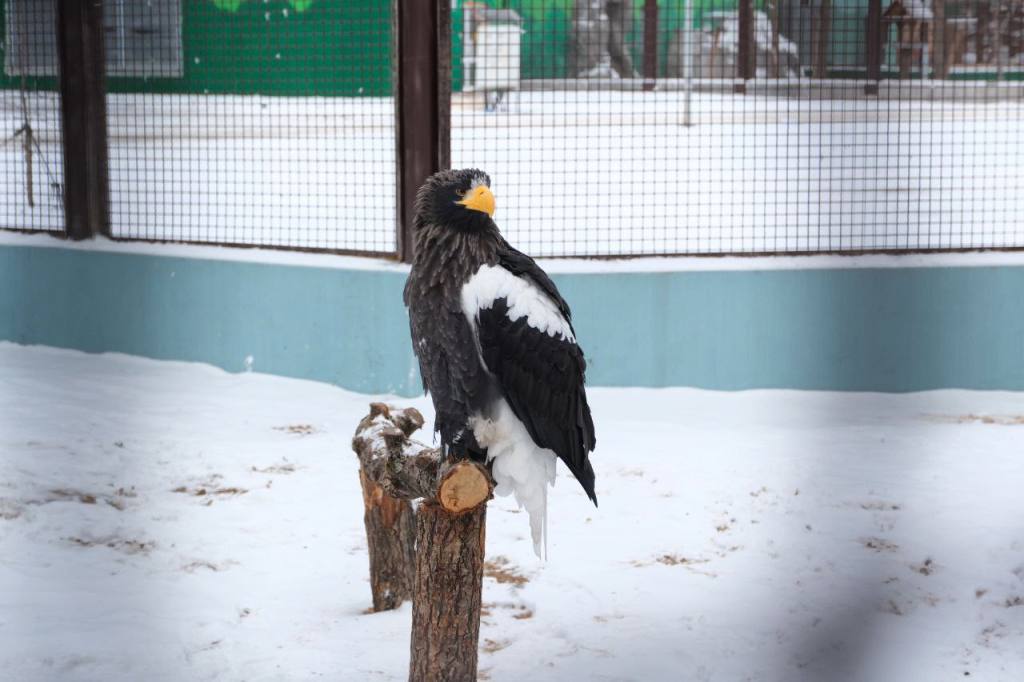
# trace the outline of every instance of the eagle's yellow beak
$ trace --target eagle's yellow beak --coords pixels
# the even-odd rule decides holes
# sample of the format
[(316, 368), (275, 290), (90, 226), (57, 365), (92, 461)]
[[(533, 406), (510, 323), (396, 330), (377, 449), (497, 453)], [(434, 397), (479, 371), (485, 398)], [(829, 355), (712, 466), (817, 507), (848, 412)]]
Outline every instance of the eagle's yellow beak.
[(462, 201), (455, 202), (470, 209), (484, 212), (493, 217), (495, 209), (495, 200), (494, 196), (487, 185), (480, 185), (470, 191)]

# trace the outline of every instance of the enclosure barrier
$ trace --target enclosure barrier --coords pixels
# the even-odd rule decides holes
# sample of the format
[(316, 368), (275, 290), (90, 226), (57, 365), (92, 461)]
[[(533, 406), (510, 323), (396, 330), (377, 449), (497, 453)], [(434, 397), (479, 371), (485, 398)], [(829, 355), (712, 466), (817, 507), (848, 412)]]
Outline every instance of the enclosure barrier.
[[(408, 439), (423, 423), (423, 417), (413, 408), (398, 410), (381, 403), (371, 403), (369, 415), (359, 423), (352, 443), (359, 460), (369, 554), (373, 611), (397, 608), (410, 595), (413, 601), (409, 679), (413, 682), (467, 682), (476, 681), (485, 541), (486, 502), (492, 497), (493, 483), (488, 469), (471, 460), (451, 461), (439, 452)], [(422, 500), (414, 513), (410, 500)]]
[(845, 253), (1024, 248), (1021, 156), (1024, 152), (1024, 3), (983, 0), (676, 0), (158, 0), (142, 3), (115, 0), (2, 0), (4, 74), (0, 75), (0, 176), (0, 228), (45, 231), (77, 239), (99, 234), (114, 239), (235, 245), (369, 255), (412, 260), (414, 192), (431, 172), (451, 165), (480, 167), (491, 174), (501, 229), (513, 244), (534, 256), (608, 257), (683, 254)]

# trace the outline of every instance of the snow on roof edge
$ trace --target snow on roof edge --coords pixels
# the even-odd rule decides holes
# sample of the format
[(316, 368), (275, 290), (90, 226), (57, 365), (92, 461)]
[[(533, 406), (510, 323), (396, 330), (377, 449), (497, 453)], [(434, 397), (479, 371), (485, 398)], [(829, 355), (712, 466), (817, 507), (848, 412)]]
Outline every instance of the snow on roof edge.
[[(891, 254), (843, 254), (720, 256), (708, 255), (605, 258), (538, 258), (539, 263), (551, 274), (653, 273), (716, 271), (809, 270), (875, 268), (964, 267), (1024, 267), (1024, 251), (980, 251)], [(386, 258), (270, 249), (137, 241), (115, 241), (100, 237), (92, 240), (73, 242), (38, 233), (22, 233), (0, 230), (0, 246), (49, 247), (95, 252), (126, 253), (156, 256), (368, 271), (407, 272), (410, 266)]]
[(713, 255), (648, 257), (613, 259), (573, 259), (565, 258), (539, 259), (545, 270), (553, 274), (573, 274), (658, 272), (803, 270), (951, 267), (1024, 267), (1024, 251), (979, 251), (890, 254), (836, 254), (717, 256)]
[(373, 256), (345, 255), (253, 247), (242, 247), (164, 242), (130, 241), (116, 241), (101, 237), (76, 242), (62, 239), (43, 233), (23, 233), (0, 230), (0, 246), (50, 247), (93, 252), (102, 252), (199, 259), (339, 269), (407, 272), (409, 266), (389, 259)]

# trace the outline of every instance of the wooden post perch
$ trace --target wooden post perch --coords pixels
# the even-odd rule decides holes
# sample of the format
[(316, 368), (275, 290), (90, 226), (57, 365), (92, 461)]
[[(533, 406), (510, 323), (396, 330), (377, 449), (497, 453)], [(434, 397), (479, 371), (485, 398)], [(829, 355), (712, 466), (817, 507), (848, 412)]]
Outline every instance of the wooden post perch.
[[(411, 593), (413, 597), (410, 680), (414, 682), (438, 681), (467, 682), (476, 680), (485, 534), (486, 503), (492, 495), (493, 483), (487, 468), (473, 461), (446, 461), (438, 450), (410, 440), (409, 436), (424, 423), (421, 414), (413, 408), (397, 410), (380, 403), (372, 403), (370, 414), (359, 423), (352, 445), (360, 460), (365, 505), (374, 609), (394, 608)], [(411, 536), (412, 499), (423, 499), (416, 515), (415, 551)]]

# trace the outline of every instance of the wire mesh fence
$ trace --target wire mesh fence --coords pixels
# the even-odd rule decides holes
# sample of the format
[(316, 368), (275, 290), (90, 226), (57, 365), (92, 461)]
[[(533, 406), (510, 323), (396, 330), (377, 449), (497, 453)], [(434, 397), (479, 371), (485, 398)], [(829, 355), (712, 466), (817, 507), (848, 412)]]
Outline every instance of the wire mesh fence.
[(113, 237), (368, 252), (392, 252), (395, 248), (395, 144), (391, 90), (391, 32), (389, 4), (366, 0), (275, 0), (271, 2), (150, 0), (146, 3), (107, 0), (105, 10), (107, 29), (111, 225)]
[[(486, 167), (494, 180), (502, 229), (522, 249), (542, 256), (898, 250), (1022, 246), (1024, 119), (1020, 84), (1024, 63), (1018, 16), (1024, 3), (948, 2), (937, 0), (879, 3), (873, 34), (868, 0), (777, 0), (773, 2), (694, 0), (652, 3), (626, 0), (511, 0), (493, 3), (462, 3), (455, 17), (455, 86), (452, 101), (453, 165)], [(877, 95), (866, 94), (872, 44), (877, 55)]]
[(56, 0), (8, 0), (0, 5), (0, 21), (3, 27), (3, 72), (0, 76), (0, 133), (2, 140), (0, 147), (0, 227), (23, 230), (62, 231), (64, 226), (62, 194), (63, 170), (59, 95), (56, 90), (57, 55), (55, 33)]
[[(1024, 247), (1024, 38), (1024, 0), (453, 0), (451, 6), (451, 164), (484, 168), (491, 174), (499, 203), (498, 224), (517, 247), (539, 256), (619, 256), (686, 253), (762, 253)], [(397, 190), (393, 4), (389, 0), (107, 0), (103, 3), (111, 231), (114, 237), (395, 254)], [(63, 223), (60, 100), (56, 92), (58, 59), (54, 0), (0, 0), (4, 40), (0, 103), (6, 133), (0, 157), (2, 227), (59, 230)]]

